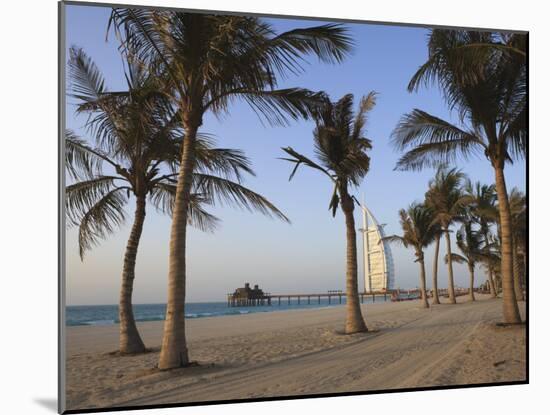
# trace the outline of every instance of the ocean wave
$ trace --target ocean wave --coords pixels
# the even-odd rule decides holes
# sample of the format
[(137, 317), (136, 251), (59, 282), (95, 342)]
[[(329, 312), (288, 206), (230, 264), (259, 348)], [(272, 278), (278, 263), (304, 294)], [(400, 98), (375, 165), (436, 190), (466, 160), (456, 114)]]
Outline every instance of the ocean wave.
[(106, 325), (111, 325), (116, 323), (118, 321), (112, 320), (95, 320), (93, 321), (87, 321), (80, 323), (83, 325)]
[(185, 316), (187, 318), (196, 318), (205, 317), (223, 315), (220, 313), (214, 313), (208, 312), (205, 312), (201, 313), (186, 313)]

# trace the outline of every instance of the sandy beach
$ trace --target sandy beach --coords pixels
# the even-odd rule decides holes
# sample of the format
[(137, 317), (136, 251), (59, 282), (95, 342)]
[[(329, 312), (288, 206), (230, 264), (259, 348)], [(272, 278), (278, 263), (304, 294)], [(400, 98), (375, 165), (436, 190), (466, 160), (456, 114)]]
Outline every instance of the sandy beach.
[[(297, 395), (495, 382), (521, 381), (526, 379), (525, 326), (496, 327), (501, 317), (502, 301), (478, 294), (478, 301), (469, 304), (466, 297), (459, 297), (457, 306), (444, 304), (425, 310), (415, 301), (362, 305), (370, 333), (347, 336), (341, 334), (345, 313), (344, 307), (286, 311), (188, 320), (187, 333), (191, 358), (198, 362), (198, 366), (164, 372), (156, 370), (163, 322), (150, 322), (138, 324), (144, 340), (153, 352), (135, 356), (120, 356), (112, 352), (117, 349), (118, 326), (72, 327), (67, 328), (67, 409), (76, 409), (113, 406), (124, 406)], [(521, 314), (525, 318), (525, 303), (520, 303)]]

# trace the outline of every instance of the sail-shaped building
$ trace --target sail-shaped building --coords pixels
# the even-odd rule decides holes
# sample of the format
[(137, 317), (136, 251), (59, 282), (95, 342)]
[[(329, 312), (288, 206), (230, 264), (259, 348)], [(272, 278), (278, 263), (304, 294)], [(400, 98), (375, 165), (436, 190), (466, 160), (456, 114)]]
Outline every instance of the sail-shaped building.
[(365, 292), (376, 292), (390, 290), (394, 289), (394, 267), (390, 245), (388, 241), (381, 241), (385, 237), (383, 226), (385, 225), (380, 225), (365, 204), (361, 204), (363, 220), (363, 228), (359, 230), (362, 232), (363, 240), (363, 247)]

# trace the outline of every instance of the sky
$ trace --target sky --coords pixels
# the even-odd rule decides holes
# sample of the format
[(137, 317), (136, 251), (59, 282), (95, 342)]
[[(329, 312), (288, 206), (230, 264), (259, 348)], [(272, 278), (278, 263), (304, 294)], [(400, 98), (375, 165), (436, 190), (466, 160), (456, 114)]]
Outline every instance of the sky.
[[(345, 290), (345, 223), (340, 211), (334, 219), (328, 210), (332, 189), (331, 183), (317, 171), (301, 167), (291, 182), (287, 181), (293, 166), (277, 158), (284, 156), (281, 147), (291, 146), (300, 153), (313, 157), (312, 122), (297, 121), (286, 127), (266, 127), (245, 103), (235, 102), (220, 120), (208, 114), (200, 131), (215, 135), (220, 146), (241, 149), (251, 160), (256, 176), (245, 177), (246, 186), (264, 195), (289, 217), (291, 224), (229, 207), (216, 207), (209, 210), (224, 221), (214, 234), (189, 228), (187, 249), (187, 302), (223, 301), (228, 293), (247, 282), (260, 285), (265, 291), (274, 293), (321, 292), (338, 289)], [(372, 91), (378, 92), (376, 108), (369, 114), (366, 136), (372, 140), (371, 168), (362, 185), (352, 191), (367, 204), (379, 223), (386, 224), (385, 234), (400, 234), (398, 211), (415, 201), (421, 201), (434, 171), (404, 172), (393, 170), (400, 155), (391, 146), (390, 135), (402, 115), (417, 107), (444, 119), (456, 121), (455, 115), (449, 112), (436, 86), (408, 94), (406, 87), (412, 75), (427, 58), (427, 29), (373, 24), (345, 24), (356, 44), (353, 53), (342, 64), (330, 65), (310, 59), (304, 74), (281, 80), (280, 88), (297, 86), (327, 92), (334, 101), (348, 93), (355, 94), (355, 109), (360, 97)], [(68, 305), (91, 304), (114, 304), (118, 302), (123, 256), (131, 224), (134, 200), (130, 199), (127, 209), (128, 221), (98, 246), (87, 252), (82, 262), (78, 254), (77, 229), (71, 228), (66, 233), (66, 289)], [(82, 47), (102, 71), (109, 89), (123, 88), (125, 84), (122, 61), (118, 49), (118, 40), (111, 34), (106, 41), (106, 29), (110, 8), (68, 5), (66, 16), (66, 45)], [(149, 206), (138, 253), (133, 303), (164, 303), (166, 299), (170, 218), (159, 213)], [(418, 286), (418, 268), (413, 251), (393, 245), (396, 287), (409, 288)], [(475, 182), (494, 183), (493, 171), (485, 158), (474, 158), (456, 163)], [(526, 168), (524, 160), (507, 166), (506, 177), (508, 188), (526, 189)], [(75, 115), (74, 100), (67, 99), (67, 126), (86, 139), (92, 139), (84, 126), (87, 118)], [(269, 19), (277, 31), (326, 23), (292, 19)], [(455, 285), (468, 286), (468, 274), (465, 266), (454, 265)], [(428, 286), (431, 286), (432, 247), (426, 250)], [(442, 289), (447, 286), (446, 266), (440, 263), (439, 284)], [(359, 256), (359, 288), (363, 289), (362, 260)], [(486, 280), (483, 272), (478, 269), (476, 285)], [(360, 227), (360, 213), (356, 208), (356, 224)], [(357, 244), (360, 252), (361, 240), (358, 232)]]

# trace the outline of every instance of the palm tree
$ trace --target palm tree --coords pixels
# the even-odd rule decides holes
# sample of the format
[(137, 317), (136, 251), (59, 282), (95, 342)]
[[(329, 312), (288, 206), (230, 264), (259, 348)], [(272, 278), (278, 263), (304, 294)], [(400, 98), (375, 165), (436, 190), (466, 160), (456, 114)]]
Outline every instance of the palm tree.
[[(467, 159), (473, 155), (484, 154), (494, 170), (502, 237), (501, 269), (503, 292), (503, 313), (505, 322), (513, 324), (521, 321), (514, 291), (512, 263), (512, 244), (511, 217), (504, 173), (505, 165), (525, 156), (527, 139), (526, 57), (520, 53), (510, 53), (509, 48), (500, 47), (497, 43), (505, 43), (520, 48), (527, 43), (524, 35), (509, 36), (485, 32), (437, 29), (431, 32), (429, 43), (429, 59), (414, 75), (409, 85), (410, 92), (422, 85), (438, 81), (450, 110), (457, 110), (459, 122), (454, 124), (416, 108), (403, 117), (393, 133), (394, 143), (398, 149), (407, 151), (396, 164), (398, 169), (418, 169), (441, 162), (451, 162), (460, 157)], [(470, 65), (464, 66), (465, 50), (472, 49), (481, 44), (486, 45), (479, 49), (485, 51)], [(496, 46), (486, 47), (494, 42)]]
[(400, 222), (403, 232), (403, 236), (395, 235), (388, 236), (382, 239), (400, 243), (406, 248), (410, 247), (414, 249), (416, 258), (420, 268), (420, 283), (422, 299), (422, 304), (424, 308), (429, 308), (429, 304), (427, 300), (426, 285), (426, 277), (424, 257), (424, 249), (434, 241), (438, 233), (437, 225), (434, 225), (433, 218), (434, 213), (426, 204), (414, 203), (409, 206), (407, 210), (403, 209), (399, 210)]
[(356, 233), (354, 215), (354, 196), (350, 195), (350, 186), (357, 187), (369, 171), (370, 161), (367, 151), (371, 149), (371, 141), (363, 136), (368, 112), (374, 107), (376, 94), (372, 92), (362, 98), (356, 116), (353, 115), (353, 94), (347, 94), (334, 104), (327, 99), (316, 121), (316, 127), (313, 134), (315, 151), (318, 163), (288, 147), (282, 149), (292, 157), (283, 159), (295, 164), (289, 179), (293, 178), (299, 166), (303, 164), (324, 173), (334, 185), (334, 190), (330, 201), (329, 208), (335, 217), (339, 205), (345, 217), (347, 242), (346, 271), (346, 308), (347, 306), (345, 332), (349, 334), (368, 330), (361, 314), (358, 292)]
[(513, 188), (509, 194), (510, 206), (512, 221), (512, 242), (513, 262), (514, 284), (514, 289), (517, 301), (524, 301), (523, 289), (521, 280), (521, 265), (519, 257), (521, 251), (525, 252), (526, 218), (527, 211), (526, 206), (526, 199), (524, 194), (516, 188)]
[(491, 224), (498, 222), (498, 210), (496, 206), (496, 194), (494, 185), (481, 184), (480, 182), (473, 183), (468, 179), (464, 187), (466, 195), (470, 198), (469, 207), (472, 212), (472, 217), (480, 227), (479, 232), (483, 235), (484, 241), (484, 246), (485, 258), (484, 262), (487, 266), (488, 278), (490, 293), (493, 298), (497, 297), (497, 293), (495, 285), (494, 276), (493, 261), (486, 261), (490, 255), (491, 247), (490, 236), (491, 238)]
[(314, 55), (324, 62), (339, 62), (344, 59), (351, 47), (351, 40), (342, 26), (330, 24), (278, 33), (266, 22), (254, 17), (215, 15), (146, 9), (113, 9), (109, 23), (122, 41), (121, 48), (135, 51), (132, 55), (135, 60), (155, 70), (167, 83), (171, 97), (178, 110), (186, 138), (181, 151), (171, 229), (168, 280), (168, 299), (159, 364), (159, 369), (170, 369), (188, 365), (189, 361), (185, 332), (186, 253), (187, 215), (191, 197), (192, 175), (196, 161), (195, 147), (197, 134), (206, 113), (223, 114), (234, 100), (243, 99), (261, 116), (269, 122), (284, 124), (288, 117), (295, 119), (311, 117), (313, 105), (319, 103), (319, 95), (300, 88), (277, 90), (277, 78), (282, 75), (302, 73), (306, 55)]
[[(436, 172), (435, 178), (430, 181), (428, 190), (425, 196), (426, 204), (434, 214), (434, 224), (436, 223), (440, 226), (440, 230), (445, 236), (447, 252), (446, 257), (452, 257), (451, 247), (450, 232), (449, 228), (453, 223), (461, 218), (464, 206), (467, 200), (462, 191), (462, 182), (466, 176), (459, 170), (454, 168), (449, 170), (446, 165), (440, 165)], [(452, 261), (447, 262), (448, 272), (448, 288), (449, 300), (452, 304), (456, 303), (454, 287), (454, 275)]]
[[(146, 214), (147, 199), (162, 212), (171, 214), (176, 186), (174, 176), (183, 137), (181, 130), (177, 128), (177, 117), (157, 91), (155, 81), (137, 66), (129, 65), (126, 75), (128, 90), (113, 92), (107, 90), (103, 76), (92, 60), (81, 49), (71, 48), (69, 65), (73, 95), (78, 101), (77, 112), (89, 113), (88, 130), (95, 135), (97, 146), (91, 146), (69, 129), (66, 133), (66, 161), (67, 171), (73, 182), (66, 188), (66, 199), (69, 224), (77, 226), (80, 257), (116, 229), (126, 218), (124, 208), (132, 195), (135, 200), (135, 213), (125, 253), (119, 304), (120, 353), (140, 353), (146, 350), (136, 326), (132, 306), (132, 296), (137, 254)], [(253, 174), (249, 161), (240, 150), (213, 148), (213, 141), (207, 137), (200, 136), (197, 145), (197, 158), (188, 217), (188, 222), (202, 230), (212, 231), (219, 220), (204, 210), (205, 206), (221, 201), (270, 214), (286, 220), (285, 216), (266, 199), (241, 185), (242, 173)], [(107, 167), (110, 172), (103, 173), (103, 167)]]
[[(475, 270), (476, 264), (482, 260), (484, 255), (483, 248), (483, 234), (479, 231), (474, 231), (472, 227), (473, 223), (472, 218), (465, 218), (463, 224), (457, 233), (456, 238), (456, 242), (459, 249), (462, 253), (462, 255), (454, 253), (450, 257), (453, 262), (462, 263), (466, 263), (470, 274), (469, 295), (471, 301), (475, 301), (474, 289), (475, 275)], [(449, 263), (449, 258), (447, 255), (444, 260)]]
[[(435, 237), (435, 243), (433, 263), (432, 282), (432, 289), (433, 293), (432, 298), (432, 304), (440, 304), (439, 292), (438, 285), (438, 263), (439, 257), (440, 241), (442, 233), (443, 233), (441, 227), (438, 222), (434, 211), (432, 209), (434, 216), (431, 221), (434, 222)], [(427, 204), (427, 200), (425, 198), (424, 204)], [(428, 194), (425, 195), (428, 197)]]

